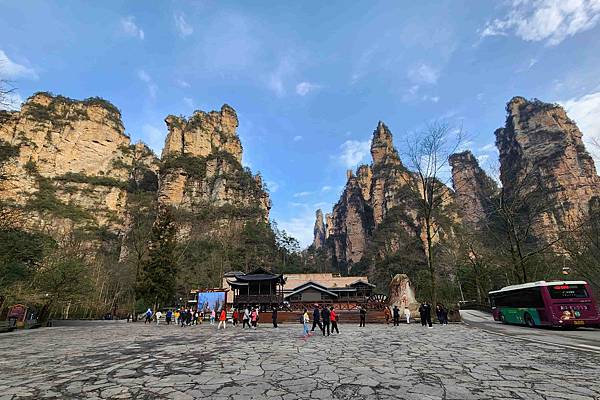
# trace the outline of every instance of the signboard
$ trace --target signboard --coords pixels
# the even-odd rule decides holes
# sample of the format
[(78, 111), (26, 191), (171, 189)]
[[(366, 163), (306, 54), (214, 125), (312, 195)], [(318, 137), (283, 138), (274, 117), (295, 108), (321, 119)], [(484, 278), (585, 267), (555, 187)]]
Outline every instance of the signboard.
[(226, 292), (222, 291), (214, 292), (206, 292), (198, 291), (198, 309), (205, 312), (209, 312), (213, 310), (220, 311), (222, 307), (226, 304)]

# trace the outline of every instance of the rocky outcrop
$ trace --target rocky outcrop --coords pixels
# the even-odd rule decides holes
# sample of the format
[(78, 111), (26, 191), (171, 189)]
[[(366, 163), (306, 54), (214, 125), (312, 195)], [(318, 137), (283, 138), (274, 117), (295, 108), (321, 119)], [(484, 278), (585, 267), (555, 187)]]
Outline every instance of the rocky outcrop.
[(574, 122), (568, 118), (564, 109), (558, 105), (545, 103), (537, 100), (529, 101), (521, 97), (515, 97), (507, 105), (507, 117), (505, 127), (495, 131), (496, 142), (500, 155), (500, 176), (505, 194), (508, 198), (521, 197), (537, 192), (536, 201), (545, 202), (544, 211), (541, 215), (537, 215), (533, 227), (533, 235), (539, 238), (548, 239), (556, 238), (559, 232), (576, 226), (585, 216), (592, 198), (600, 195), (600, 181), (592, 159), (585, 149), (582, 140), (582, 135)]
[[(0, 200), (21, 208), (28, 214), (28, 224), (37, 229), (41, 228), (49, 232), (64, 232), (77, 228), (102, 228), (114, 233), (122, 231), (126, 209), (128, 189), (131, 181), (134, 163), (156, 164), (156, 157), (144, 146), (131, 146), (129, 137), (125, 134), (119, 110), (107, 101), (97, 98), (78, 101), (45, 93), (37, 93), (29, 98), (18, 112), (0, 112), (0, 139), (19, 149), (19, 154), (9, 162), (7, 167), (8, 179), (2, 182)], [(144, 175), (140, 164), (132, 182), (148, 180), (156, 182), (156, 176)]]
[(326, 233), (326, 229), (323, 217), (322, 209), (318, 209), (316, 212), (316, 219), (314, 227), (314, 234), (313, 247), (318, 250), (324, 246), (327, 234)]
[(250, 220), (268, 221), (271, 204), (260, 175), (253, 175), (241, 165), (242, 147), (236, 132), (238, 122), (235, 110), (225, 104), (219, 112), (214, 111), (208, 112), (197, 111), (188, 119), (180, 117), (168, 116), (165, 120), (168, 130), (164, 149), (158, 197), (160, 204), (173, 207), (181, 211), (198, 215), (210, 210), (211, 220), (219, 220), (221, 226), (233, 220), (245, 221)]
[(459, 214), (463, 222), (470, 228), (475, 229), (485, 223), (493, 210), (493, 199), (498, 193), (498, 188), (496, 184), (483, 170), (479, 165), (478, 161), (469, 150), (449, 156), (449, 161), (451, 168), (455, 201), (459, 209)]

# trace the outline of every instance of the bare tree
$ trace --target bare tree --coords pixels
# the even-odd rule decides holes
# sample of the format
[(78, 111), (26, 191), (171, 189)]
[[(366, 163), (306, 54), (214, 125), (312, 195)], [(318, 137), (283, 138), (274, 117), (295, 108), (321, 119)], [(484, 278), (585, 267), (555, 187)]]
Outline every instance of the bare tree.
[(420, 199), (417, 203), (418, 216), (422, 227), (422, 238), (424, 242), (433, 303), (437, 303), (437, 267), (434, 252), (434, 246), (439, 237), (441, 226), (439, 222), (444, 207), (451, 195), (448, 185), (450, 181), (448, 160), (450, 155), (455, 153), (461, 145), (464, 138), (462, 128), (453, 130), (447, 122), (436, 122), (426, 126), (426, 128), (408, 141), (407, 148), (409, 167), (416, 177), (414, 183), (420, 195)]

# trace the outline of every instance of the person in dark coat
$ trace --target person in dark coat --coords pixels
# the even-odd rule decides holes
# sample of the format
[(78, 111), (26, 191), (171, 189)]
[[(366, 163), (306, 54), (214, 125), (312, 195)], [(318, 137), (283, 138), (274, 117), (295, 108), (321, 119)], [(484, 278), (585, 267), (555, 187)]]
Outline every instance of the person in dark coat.
[(394, 305), (393, 310), (393, 325), (395, 326), (399, 326), (400, 314), (399, 307), (398, 309), (397, 305)]
[(311, 331), (312, 332), (315, 330), (316, 326), (319, 326), (320, 330), (323, 331), (323, 327), (321, 322), (320, 319), (320, 312), (319, 308), (317, 304), (314, 305), (313, 316), (313, 325)]
[(429, 328), (432, 328), (431, 311), (431, 305), (427, 302), (423, 302), (420, 306), (418, 311), (419, 311), (422, 327), (428, 325)]
[(327, 331), (327, 336), (330, 336), (330, 311), (326, 305), (322, 306), (321, 315), (323, 322), (323, 335), (324, 337)]
[(274, 305), (272, 308), (272, 316), (273, 328), (278, 328), (277, 319), (278, 309), (277, 311), (277, 306)]
[(359, 306), (360, 320), (359, 327), (365, 327), (366, 319), (366, 310), (364, 306)]

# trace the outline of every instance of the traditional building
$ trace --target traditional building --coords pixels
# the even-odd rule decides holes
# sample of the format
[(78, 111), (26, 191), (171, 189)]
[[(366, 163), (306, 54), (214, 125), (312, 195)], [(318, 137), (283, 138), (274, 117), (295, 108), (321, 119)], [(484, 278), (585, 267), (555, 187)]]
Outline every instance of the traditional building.
[(274, 274), (262, 268), (249, 273), (245, 273), (237, 271), (226, 273), (224, 279), (231, 289), (230, 291), (231, 295), (228, 295), (227, 302), (231, 304), (235, 307), (241, 307), (247, 305), (253, 306), (257, 305), (262, 308), (267, 308), (273, 305), (280, 305), (283, 301), (283, 288), (285, 281), (282, 274)]

